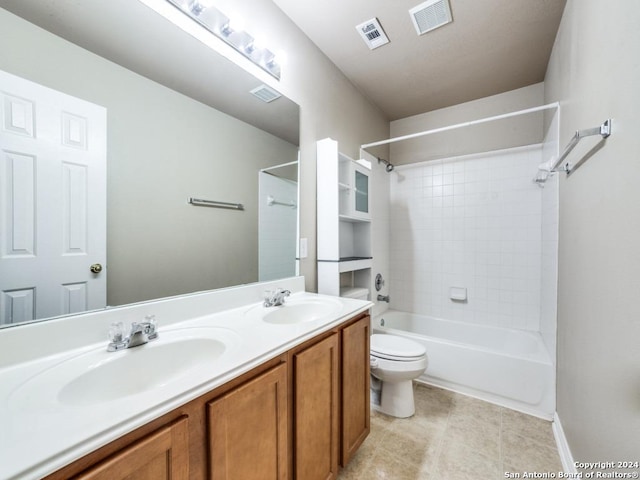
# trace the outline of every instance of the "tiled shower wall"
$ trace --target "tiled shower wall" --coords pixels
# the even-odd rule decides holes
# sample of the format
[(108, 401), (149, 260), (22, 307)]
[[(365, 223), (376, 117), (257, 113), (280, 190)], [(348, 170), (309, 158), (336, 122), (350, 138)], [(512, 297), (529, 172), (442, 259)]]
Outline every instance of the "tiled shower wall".
[[(542, 230), (541, 279), (541, 302), (540, 333), (554, 364), (556, 360), (557, 314), (558, 263), (559, 219), (558, 207), (559, 203), (559, 176), (564, 174), (559, 173), (549, 176), (541, 192), (542, 198)], [(544, 139), (542, 153), (544, 161), (547, 162), (558, 156), (558, 128), (559, 114), (555, 111)]]
[[(451, 320), (538, 331), (540, 327), (542, 228), (542, 213), (541, 190), (532, 180), (542, 159), (542, 145), (536, 145), (396, 167), (390, 178), (390, 291), (392, 308)], [(455, 301), (450, 299), (450, 287), (467, 288), (467, 301)]]

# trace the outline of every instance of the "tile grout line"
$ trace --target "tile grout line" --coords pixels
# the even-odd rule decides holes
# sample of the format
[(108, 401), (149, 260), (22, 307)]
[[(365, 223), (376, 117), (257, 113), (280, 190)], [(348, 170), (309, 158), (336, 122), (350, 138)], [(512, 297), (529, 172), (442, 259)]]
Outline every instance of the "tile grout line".
[(449, 404), (448, 409), (447, 415), (447, 419), (436, 449), (435, 459), (434, 464), (433, 475), (437, 478), (440, 474), (440, 458), (443, 451), (443, 447), (449, 426), (449, 422), (451, 417), (452, 411), (452, 404)]

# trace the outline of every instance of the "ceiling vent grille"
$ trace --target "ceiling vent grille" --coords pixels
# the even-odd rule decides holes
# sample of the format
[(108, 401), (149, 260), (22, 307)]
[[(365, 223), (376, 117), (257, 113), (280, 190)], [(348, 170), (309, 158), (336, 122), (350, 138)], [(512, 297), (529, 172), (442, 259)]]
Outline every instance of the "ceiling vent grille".
[(410, 15), (418, 35), (421, 35), (451, 22), (452, 18), (450, 6), (448, 0), (429, 0), (409, 10)]
[(376, 17), (357, 26), (356, 29), (362, 37), (368, 47), (372, 50), (390, 42)]
[(260, 85), (262, 86), (257, 87), (249, 92), (266, 103), (271, 102), (281, 97), (281, 94), (269, 87), (265, 85)]

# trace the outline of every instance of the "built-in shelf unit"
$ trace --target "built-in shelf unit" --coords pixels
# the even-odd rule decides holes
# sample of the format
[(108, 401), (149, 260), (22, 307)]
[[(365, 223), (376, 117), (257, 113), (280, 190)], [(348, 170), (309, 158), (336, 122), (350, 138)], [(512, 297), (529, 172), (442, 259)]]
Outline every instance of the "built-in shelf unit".
[(338, 143), (334, 140), (327, 138), (317, 142), (317, 196), (318, 292), (324, 294), (361, 297), (369, 293), (371, 281), (372, 253), (371, 240), (370, 183), (371, 168), (367, 161), (361, 160), (356, 161), (339, 152)]

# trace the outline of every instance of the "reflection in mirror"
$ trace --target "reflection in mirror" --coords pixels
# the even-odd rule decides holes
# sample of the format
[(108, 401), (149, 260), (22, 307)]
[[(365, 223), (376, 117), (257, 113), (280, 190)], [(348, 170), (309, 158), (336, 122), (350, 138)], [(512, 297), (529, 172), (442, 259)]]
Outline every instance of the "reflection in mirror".
[(291, 162), (280, 165), (263, 169), (259, 172), (259, 281), (267, 281), (296, 275), (296, 249), (298, 209), (298, 162)]
[[(106, 279), (106, 306), (118, 305), (294, 275), (297, 217), (298, 106), (284, 96), (266, 104), (248, 93), (262, 83), (138, 2), (124, 0), (75, 2), (71, 0), (0, 0), (0, 42), (13, 45), (0, 56), (0, 69), (70, 97), (106, 108), (106, 255), (96, 259), (80, 251), (77, 256), (88, 279)], [(65, 269), (59, 278), (52, 278), (54, 306), (46, 310), (38, 305), (38, 291), (33, 289), (34, 282), (7, 263), (8, 235), (3, 234), (0, 246), (0, 307), (4, 326), (94, 308), (88, 301), (91, 284), (69, 278)], [(8, 164), (15, 165), (16, 148), (6, 145), (5, 134), (0, 145), (0, 194), (2, 231), (9, 225)], [(53, 234), (34, 234), (34, 256), (56, 246), (55, 238), (65, 235), (64, 222), (53, 222)], [(188, 204), (189, 197), (244, 204), (244, 210), (199, 207)], [(35, 207), (48, 178), (33, 176)], [(61, 152), (60, 161), (68, 166), (82, 164)], [(282, 203), (293, 201), (295, 206), (268, 204), (268, 196)], [(86, 232), (95, 232), (89, 221), (94, 217), (87, 212)], [(10, 103), (5, 97), (1, 103), (4, 116)], [(100, 273), (90, 271), (97, 263), (103, 267)], [(264, 182), (265, 200), (259, 190)], [(50, 276), (40, 269), (39, 278)], [(38, 155), (27, 152), (38, 163)], [(82, 129), (72, 124), (73, 133)], [(34, 295), (20, 295), (31, 289)]]

